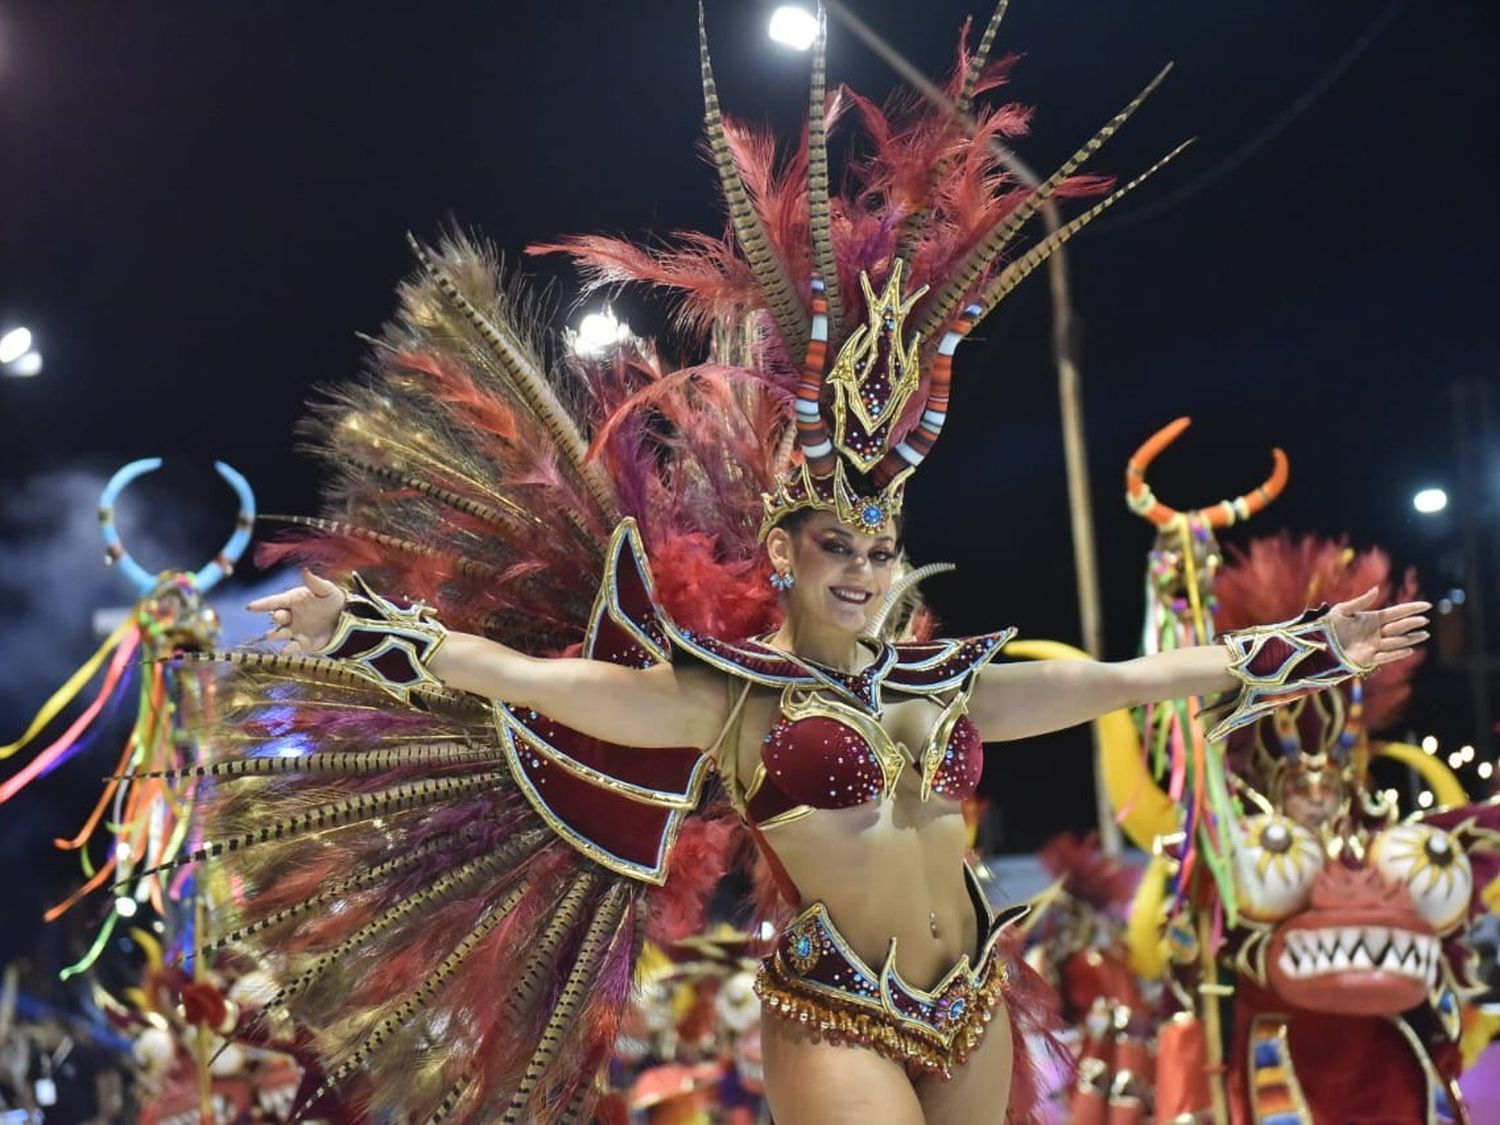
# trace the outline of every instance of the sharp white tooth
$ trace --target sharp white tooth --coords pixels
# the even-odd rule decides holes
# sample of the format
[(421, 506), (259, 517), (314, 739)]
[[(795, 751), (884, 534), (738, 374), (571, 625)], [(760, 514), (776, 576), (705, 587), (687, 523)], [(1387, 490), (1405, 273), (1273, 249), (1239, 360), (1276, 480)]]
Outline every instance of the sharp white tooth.
[(1356, 947), (1351, 959), (1351, 967), (1355, 969), (1361, 969), (1366, 970), (1374, 968), (1374, 964), (1369, 954), (1362, 944)]
[(1391, 934), (1387, 928), (1376, 926), (1366, 927), (1365, 941), (1373, 958), (1377, 958), (1384, 954), (1389, 944)]
[(1351, 966), (1350, 954), (1341, 946), (1335, 949), (1332, 958), (1332, 965), (1335, 970), (1340, 971), (1348, 970)]
[(1380, 963), (1380, 967), (1383, 971), (1396, 972), (1400, 970), (1401, 964), (1401, 959), (1393, 944), (1387, 946), (1383, 957)]
[(1287, 931), (1286, 940), (1286, 948), (1290, 950), (1299, 960), (1303, 952), (1303, 937), (1301, 932), (1296, 930)]
[(1322, 973), (1329, 971), (1332, 967), (1332, 959), (1326, 951), (1320, 948), (1315, 961), (1315, 972)]
[(1362, 939), (1363, 933), (1360, 927), (1345, 927), (1340, 930), (1341, 944), (1345, 951), (1351, 954)]
[(1413, 935), (1408, 931), (1399, 929), (1391, 930), (1392, 942), (1396, 947), (1399, 954), (1404, 958), (1411, 946)]
[(1300, 975), (1296, 964), (1291, 957), (1289, 951), (1284, 950), (1279, 961), (1279, 965), (1283, 973), (1290, 977), (1296, 977)]

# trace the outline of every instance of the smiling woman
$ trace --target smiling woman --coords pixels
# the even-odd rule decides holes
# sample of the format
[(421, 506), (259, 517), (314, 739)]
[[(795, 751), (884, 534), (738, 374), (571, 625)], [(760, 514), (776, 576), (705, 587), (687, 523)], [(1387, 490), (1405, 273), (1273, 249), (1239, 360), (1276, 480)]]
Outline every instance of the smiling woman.
[[(601, 353), (557, 362), (488, 250), (462, 238), (414, 249), (419, 266), (361, 384), (338, 389), (314, 425), (335, 477), (333, 510), (274, 551), (349, 580), (340, 586), (309, 570), (301, 587), (257, 601), (283, 651), (224, 654), (239, 679), (224, 712), (224, 742), (242, 751), (209, 770), (220, 784), (199, 855), (243, 893), (217, 936), (281, 965), (281, 990), (267, 1009), (300, 1022), (327, 1076), (385, 1114), (475, 1121), (588, 1120), (645, 935), (669, 939), (694, 922), (742, 826), (774, 877), (781, 929), (761, 970), (767, 1093), (777, 1122), (963, 1122), (1031, 1119), (1034, 1088), (1016, 1047), (1030, 1008), (1004, 933), (1024, 909), (994, 910), (966, 866), (962, 801), (978, 783), (983, 744), (1071, 726), (1134, 702), (1227, 694), (1225, 728), (1407, 654), (1422, 638), (1422, 602), (1368, 613), (1368, 599), (1127, 664), (994, 665), (1012, 631), (934, 640), (868, 635), (896, 571), (905, 485), (944, 431), (955, 351), (972, 330), (1056, 248), (1143, 178), (1114, 191), (1078, 169), (1142, 104), (1154, 81), (1037, 188), (1009, 180), (990, 141), (1022, 133), (1030, 115), (982, 97), (1005, 81), (1012, 59), (990, 60), (1003, 3), (945, 87), (959, 117), (919, 103), (892, 117), (853, 95), (868, 134), (861, 159), (834, 177), (827, 142), (846, 94), (828, 95), (819, 32), (804, 145), (780, 168), (773, 145), (724, 120), (703, 32), (700, 37), (706, 132), (731, 231), (653, 250), (594, 236), (561, 243), (602, 281), (647, 281), (675, 291), (702, 364), (669, 371), (651, 344), (626, 338)], [(1101, 197), (1070, 223), (1011, 258), (1007, 254), (1046, 198)], [(269, 757), (294, 731), (309, 753)]]

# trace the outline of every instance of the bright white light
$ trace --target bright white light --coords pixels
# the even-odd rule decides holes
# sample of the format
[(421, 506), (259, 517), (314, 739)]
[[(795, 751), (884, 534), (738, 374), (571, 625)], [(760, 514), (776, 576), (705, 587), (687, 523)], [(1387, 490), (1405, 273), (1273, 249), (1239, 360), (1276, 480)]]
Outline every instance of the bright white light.
[(1423, 489), (1417, 492), (1413, 498), (1413, 506), (1417, 512), (1424, 514), (1435, 514), (1444, 510), (1448, 502), (1448, 496), (1442, 488), (1433, 487)]
[(1420, 807), (1425, 808), (1431, 807), (1434, 799), (1433, 794), (1429, 791), (1424, 790), (1418, 794), (1418, 803)]
[(1463, 765), (1465, 759), (1461, 753), (1455, 752), (1448, 755), (1447, 760), (1450, 768), (1457, 769)]
[(763, 921), (760, 926), (758, 931), (760, 939), (767, 940), (774, 936), (774, 927), (772, 923), (768, 921)]
[(1464, 761), (1472, 761), (1475, 757), (1475, 751), (1473, 745), (1464, 745), (1459, 749), (1458, 753)]
[(1481, 778), (1488, 779), (1493, 775), (1494, 767), (1492, 763), (1486, 761), (1479, 764), (1477, 768), (1477, 773)]
[(4, 333), (0, 338), (0, 364), (9, 364), (20, 358), (30, 350), (32, 345), (32, 335), (29, 329), (22, 327), (18, 327)]
[(784, 5), (777, 8), (771, 16), (768, 30), (771, 40), (798, 51), (806, 51), (811, 47), (817, 36), (818, 25), (816, 17), (806, 9), (799, 6)]
[(602, 311), (589, 313), (582, 318), (572, 340), (573, 350), (583, 357), (598, 357), (631, 336), (629, 326), (617, 318), (607, 305)]
[(6, 365), (7, 372), (13, 376), (29, 377), (37, 375), (42, 371), (43, 363), (41, 353), (34, 351), (30, 351)]
[(115, 905), (116, 912), (123, 918), (131, 918), (137, 913), (138, 907), (137, 903), (133, 898), (126, 896), (120, 896), (116, 898)]
[(1393, 788), (1388, 788), (1383, 791), (1384, 798), (1387, 803), (1394, 804), (1398, 801), (1399, 797), (1398, 791)]
[(1423, 738), (1421, 742), (1421, 749), (1428, 754), (1432, 754), (1436, 753), (1438, 746), (1438, 741), (1435, 736), (1429, 735)]

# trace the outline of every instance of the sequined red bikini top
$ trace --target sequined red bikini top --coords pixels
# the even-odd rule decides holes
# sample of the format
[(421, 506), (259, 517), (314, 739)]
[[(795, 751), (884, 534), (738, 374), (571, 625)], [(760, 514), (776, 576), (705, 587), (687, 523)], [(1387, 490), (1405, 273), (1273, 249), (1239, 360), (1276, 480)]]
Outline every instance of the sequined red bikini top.
[(958, 802), (974, 793), (982, 768), (982, 746), (977, 730), (958, 707), (946, 708), (928, 745), (909, 758), (904, 746), (893, 742), (877, 720), (815, 698), (799, 704), (809, 712), (800, 718), (786, 707), (765, 738), (755, 779), (745, 795), (745, 817), (760, 828), (770, 828), (815, 810), (853, 807), (890, 796), (908, 764), (921, 769), (921, 796), (924, 801), (934, 793)]
[[(975, 675), (1007, 639), (1006, 633), (923, 645), (891, 645), (865, 640), (875, 659), (858, 674), (844, 673), (797, 658), (754, 640), (731, 647), (712, 641), (702, 655), (715, 661), (732, 659), (759, 681), (769, 672), (817, 676), (818, 682), (793, 682), (783, 687), (778, 717), (762, 743), (759, 763), (740, 806), (748, 822), (765, 829), (797, 819), (814, 810), (852, 807), (890, 797), (908, 766), (920, 771), (920, 798), (927, 801), (934, 793), (959, 802), (974, 792), (982, 769), (982, 742), (965, 709)], [(880, 721), (881, 705), (892, 697), (929, 697), (941, 706), (927, 741), (915, 754), (892, 738)]]

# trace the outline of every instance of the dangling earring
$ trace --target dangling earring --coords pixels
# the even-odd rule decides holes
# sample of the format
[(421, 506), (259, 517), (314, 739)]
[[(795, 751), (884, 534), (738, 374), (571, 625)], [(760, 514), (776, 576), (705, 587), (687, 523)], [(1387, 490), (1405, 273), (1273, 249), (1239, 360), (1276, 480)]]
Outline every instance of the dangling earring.
[(769, 581), (772, 587), (781, 592), (789, 591), (795, 585), (796, 579), (793, 573), (788, 569), (774, 571), (769, 577)]

